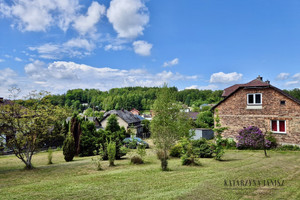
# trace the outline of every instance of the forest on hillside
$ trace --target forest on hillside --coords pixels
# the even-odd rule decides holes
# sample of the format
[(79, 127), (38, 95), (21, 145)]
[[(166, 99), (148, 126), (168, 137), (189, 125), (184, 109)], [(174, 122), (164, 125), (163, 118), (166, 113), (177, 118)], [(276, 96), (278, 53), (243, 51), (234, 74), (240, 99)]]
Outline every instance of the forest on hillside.
[[(133, 108), (140, 110), (150, 110), (161, 88), (157, 87), (126, 87), (124, 88), (114, 88), (108, 91), (101, 91), (97, 89), (78, 89), (68, 90), (65, 94), (59, 95), (51, 95), (50, 99), (52, 104), (55, 105), (71, 107), (73, 110), (82, 111), (88, 107), (94, 108), (96, 110), (106, 110), (106, 111), (114, 109), (125, 109), (129, 110)], [(216, 103), (221, 100), (222, 90), (203, 90), (193, 89), (183, 90), (179, 91), (176, 87), (170, 87), (169, 90), (171, 90), (175, 93), (177, 101), (189, 106), (199, 107), (201, 105), (207, 103)]]

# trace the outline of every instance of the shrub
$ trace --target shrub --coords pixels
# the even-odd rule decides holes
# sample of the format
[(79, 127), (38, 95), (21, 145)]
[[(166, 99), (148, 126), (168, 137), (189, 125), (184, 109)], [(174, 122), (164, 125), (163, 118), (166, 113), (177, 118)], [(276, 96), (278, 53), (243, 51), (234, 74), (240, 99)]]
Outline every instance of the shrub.
[(146, 155), (146, 146), (144, 145), (138, 145), (137, 150), (137, 154), (141, 157), (142, 161)]
[(300, 146), (294, 145), (283, 145), (278, 147), (277, 146), (276, 150), (285, 151), (300, 151)]
[(132, 164), (143, 164), (144, 162), (142, 158), (140, 156), (136, 155), (130, 158), (132, 159), (130, 160)]
[(107, 146), (107, 155), (108, 153), (109, 166), (114, 166), (114, 162), (116, 154), (116, 143), (114, 142), (109, 142)]
[(262, 132), (258, 127), (254, 126), (250, 126), (248, 127), (243, 129), (239, 131), (239, 136), (238, 134), (237, 139), (238, 141), (236, 145), (238, 149), (263, 149), (264, 145), (265, 145), (266, 148), (270, 148), (271, 144), (271, 143), (269, 140), (265, 139), (265, 144), (263, 143), (264, 139), (264, 136)]
[(198, 161), (196, 161), (194, 156), (192, 155), (188, 156), (190, 155), (184, 154), (182, 157), (181, 155), (181, 159), (182, 165), (196, 165), (194, 166), (200, 165)]
[(225, 138), (227, 139), (222, 139), (221, 143), (222, 145), (223, 146), (227, 149), (236, 149), (236, 143), (233, 138)]
[[(163, 150), (157, 150), (156, 154), (158, 159), (161, 160), (165, 159), (164, 158), (164, 154)], [(168, 157), (167, 158), (168, 160)]]
[(270, 141), (270, 148), (276, 148), (278, 146), (276, 138), (274, 137), (272, 132), (271, 131), (267, 132), (266, 137), (265, 136), (266, 140)]
[(52, 152), (53, 152), (51, 148), (49, 146), (48, 153), (48, 164), (53, 164), (52, 159)]
[(72, 137), (70, 132), (69, 132), (67, 137), (64, 142), (63, 149), (64, 158), (66, 161), (67, 162), (72, 161), (76, 153), (75, 146), (75, 142), (73, 136)]
[(182, 145), (179, 143), (175, 145), (170, 149), (170, 156), (173, 157), (179, 157), (177, 158), (181, 157), (181, 156), (183, 149)]
[(209, 144), (206, 139), (202, 138), (201, 139), (195, 140), (192, 141), (193, 149), (193, 153), (196, 157), (205, 158), (212, 158), (215, 148), (211, 148), (213, 147), (211, 146), (215, 144)]
[(195, 155), (194, 155), (192, 142), (188, 139), (187, 138), (183, 138), (182, 137), (181, 142), (183, 149), (181, 158), (182, 162), (182, 165), (199, 165), (199, 164), (195, 159)]

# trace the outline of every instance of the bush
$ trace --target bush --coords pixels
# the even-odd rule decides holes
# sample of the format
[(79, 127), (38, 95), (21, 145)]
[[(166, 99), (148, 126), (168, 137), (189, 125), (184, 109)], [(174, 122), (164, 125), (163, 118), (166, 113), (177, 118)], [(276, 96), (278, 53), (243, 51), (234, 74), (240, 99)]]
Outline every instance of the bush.
[(111, 142), (109, 143), (108, 143), (107, 147), (107, 151), (109, 163), (109, 166), (114, 166), (114, 162), (116, 154), (116, 144), (115, 142)]
[[(156, 153), (157, 157), (159, 160), (163, 160), (164, 158), (164, 152), (162, 150), (158, 150)], [(168, 159), (168, 158), (169, 157), (165, 158)]]
[(185, 155), (181, 156), (181, 159), (182, 165), (195, 165), (193, 166), (201, 165), (194, 159), (196, 158), (192, 155), (188, 156), (190, 155), (184, 154)]
[(143, 164), (144, 162), (142, 158), (140, 156), (136, 155), (130, 158), (132, 159), (130, 160), (132, 164)]
[(269, 140), (265, 139), (265, 144), (263, 143), (264, 139), (264, 136), (262, 132), (258, 127), (254, 126), (250, 126), (248, 127), (243, 129), (239, 131), (239, 135), (237, 137), (238, 142), (236, 146), (237, 146), (238, 149), (263, 149), (264, 145), (265, 145), (266, 148), (270, 148), (271, 144), (271, 143)]
[(146, 146), (144, 145), (138, 145), (137, 150), (137, 154), (141, 157), (142, 161), (146, 155)]
[(223, 147), (224, 145), (225, 149), (236, 149), (236, 143), (233, 138), (225, 138), (227, 139), (222, 139), (222, 142), (221, 143)]
[(212, 148), (212, 145), (214, 144), (209, 144), (206, 139), (202, 138), (203, 139), (194, 140), (192, 141), (193, 149), (193, 153), (196, 157), (203, 158), (212, 158), (215, 148)]
[(285, 151), (300, 151), (300, 146), (294, 145), (283, 145), (278, 147), (277, 146), (276, 150)]
[(69, 132), (67, 137), (64, 142), (63, 149), (64, 158), (66, 161), (67, 162), (72, 161), (76, 153), (75, 146), (75, 142), (73, 136), (72, 137), (70, 132)]
[(270, 141), (271, 145), (270, 143), (270, 148), (276, 148), (278, 146), (276, 138), (274, 137), (272, 132), (271, 131), (267, 132), (266, 137), (265, 136), (266, 140)]
[(183, 149), (182, 145), (179, 143), (175, 145), (170, 149), (170, 156), (173, 157), (179, 157), (177, 158), (181, 157), (181, 156)]

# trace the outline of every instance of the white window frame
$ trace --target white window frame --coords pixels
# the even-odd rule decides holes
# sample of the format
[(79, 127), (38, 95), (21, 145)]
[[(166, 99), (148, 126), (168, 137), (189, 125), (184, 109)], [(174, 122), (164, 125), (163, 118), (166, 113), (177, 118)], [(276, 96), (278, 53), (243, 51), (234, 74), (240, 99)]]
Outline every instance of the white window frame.
[[(271, 129), (270, 129), (273, 133), (277, 133), (286, 134), (287, 129), (286, 128), (286, 120), (271, 120), (270, 123)], [(286, 132), (280, 132), (280, 127), (279, 129), (280, 125), (279, 127), (279, 121), (284, 121), (285, 131)], [(273, 131), (272, 128), (272, 121), (276, 121), (277, 125), (277, 131)]]
[[(250, 93), (248, 94), (247, 95), (247, 105), (262, 105), (262, 93)], [(259, 94), (260, 96), (260, 103), (256, 103), (256, 95)], [(249, 95), (253, 95), (253, 102), (255, 103), (249, 103)]]

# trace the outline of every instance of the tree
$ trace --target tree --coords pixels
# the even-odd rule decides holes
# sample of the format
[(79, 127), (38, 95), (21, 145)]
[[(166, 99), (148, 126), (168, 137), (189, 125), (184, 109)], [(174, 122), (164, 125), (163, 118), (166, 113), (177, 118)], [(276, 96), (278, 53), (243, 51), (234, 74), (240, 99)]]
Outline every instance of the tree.
[(66, 161), (67, 162), (72, 161), (76, 153), (74, 137), (72, 136), (70, 132), (69, 132), (67, 137), (66, 138), (64, 142), (63, 149), (64, 158)]
[(216, 118), (215, 116), (216, 127), (212, 130), (217, 133), (216, 140), (215, 138), (216, 145), (215, 154), (216, 154), (214, 158), (217, 160), (221, 160), (221, 158), (224, 154), (225, 153), (224, 150), (222, 143), (223, 139), (222, 141), (222, 134), (226, 129), (227, 131), (228, 127), (222, 127), (220, 121), (220, 119), (217, 108), (216, 110)]
[(176, 103), (175, 99), (174, 90), (173, 91), (165, 85), (164, 85), (157, 98), (153, 106), (153, 110), (155, 115), (152, 120), (150, 126), (151, 133), (154, 141), (154, 143), (159, 150), (162, 154), (160, 157), (162, 170), (164, 171), (168, 170), (167, 166), (169, 165), (167, 161), (168, 157), (168, 152), (178, 139), (183, 136), (189, 136), (190, 126), (188, 120), (184, 114), (180, 112), (180, 106)]
[(76, 154), (76, 156), (79, 154), (80, 150), (80, 137), (82, 132), (81, 129), (81, 124), (80, 119), (76, 116), (78, 115), (74, 114), (71, 120), (70, 132), (71, 132), (74, 138)]
[(198, 114), (196, 122), (197, 128), (212, 128), (214, 124), (214, 120), (213, 115), (211, 111), (203, 111)]
[[(31, 162), (34, 152), (38, 150), (39, 146), (48, 133), (53, 126), (55, 121), (62, 120), (58, 118), (64, 115), (60, 113), (62, 109), (52, 105), (47, 97), (50, 94), (44, 91), (38, 93), (34, 91), (27, 96), (27, 98), (30, 103), (25, 107), (19, 104), (14, 101), (10, 101), (4, 105), (0, 105), (0, 128), (6, 140), (6, 144), (8, 148), (12, 150), (16, 156), (24, 163), (26, 169), (32, 169), (33, 167)], [(19, 93), (20, 93), (20, 89), (13, 88), (10, 90), (11, 98), (16, 99)]]
[(120, 128), (119, 124), (117, 120), (117, 116), (115, 114), (111, 114), (108, 118), (107, 121), (107, 125), (105, 129), (107, 131), (113, 132), (112, 133), (120, 130)]

